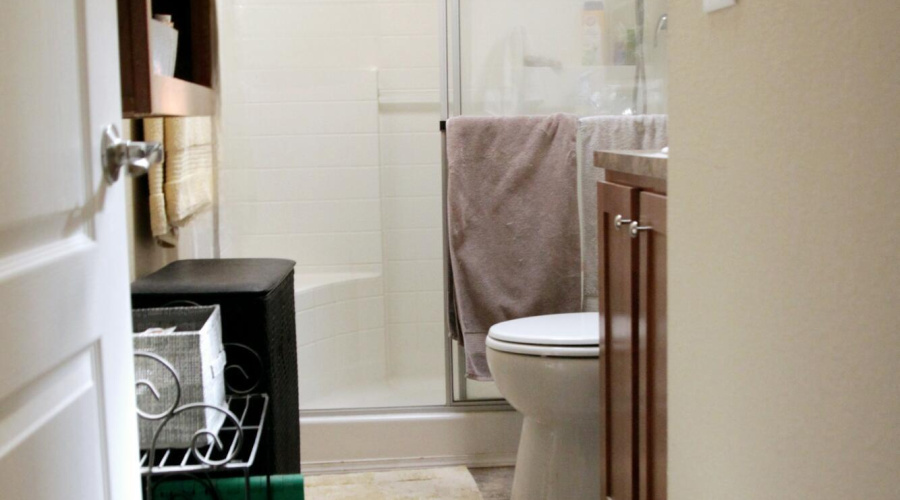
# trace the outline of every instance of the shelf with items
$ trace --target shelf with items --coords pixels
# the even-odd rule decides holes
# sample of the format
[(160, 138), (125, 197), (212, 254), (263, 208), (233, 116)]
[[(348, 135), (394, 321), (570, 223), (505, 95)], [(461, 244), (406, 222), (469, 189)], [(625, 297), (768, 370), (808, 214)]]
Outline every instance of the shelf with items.
[[(123, 114), (125, 118), (138, 118), (158, 116), (208, 116), (214, 113), (216, 105), (216, 93), (212, 87), (215, 38), (215, 20), (212, 0), (118, 0), (121, 84)], [(152, 17), (157, 14), (169, 14), (177, 34), (177, 50), (172, 76), (166, 75), (154, 64), (151, 23), (159, 23)]]

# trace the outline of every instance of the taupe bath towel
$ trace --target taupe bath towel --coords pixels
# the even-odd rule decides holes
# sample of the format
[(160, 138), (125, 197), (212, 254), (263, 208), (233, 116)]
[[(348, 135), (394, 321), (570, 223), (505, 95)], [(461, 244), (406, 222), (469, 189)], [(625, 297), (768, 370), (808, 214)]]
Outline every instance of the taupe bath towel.
[(666, 115), (649, 115), (627, 116), (610, 115), (583, 118), (578, 121), (578, 158), (581, 186), (582, 241), (584, 281), (584, 311), (598, 311), (597, 254), (597, 209), (596, 182), (604, 179), (603, 170), (595, 167), (593, 160), (593, 152), (597, 150), (658, 150), (668, 145)]
[(490, 327), (499, 322), (527, 316), (580, 311), (581, 302), (581, 272), (577, 199), (576, 120), (574, 116), (558, 114), (551, 116), (519, 117), (461, 117), (450, 120), (447, 126), (448, 184), (447, 189), (449, 245), (451, 268), (451, 331), (465, 345), (468, 377), (477, 380), (491, 380), (485, 354), (485, 337)]

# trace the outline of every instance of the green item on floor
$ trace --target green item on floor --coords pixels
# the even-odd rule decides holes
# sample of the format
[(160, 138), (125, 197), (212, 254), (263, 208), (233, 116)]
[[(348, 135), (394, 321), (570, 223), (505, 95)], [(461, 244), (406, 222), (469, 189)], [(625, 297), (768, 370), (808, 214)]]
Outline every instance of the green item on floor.
[[(190, 480), (182, 480), (160, 481), (158, 487), (154, 487), (154, 500), (216, 500), (206, 490), (205, 482)], [(272, 491), (271, 500), (304, 500), (304, 478), (300, 473), (289, 475), (274, 475), (269, 479)], [(243, 477), (233, 477), (229, 478), (212, 479), (212, 484), (216, 487), (220, 500), (244, 500), (245, 486)], [(262, 476), (255, 476), (250, 478), (251, 500), (267, 500), (266, 491), (266, 478)]]

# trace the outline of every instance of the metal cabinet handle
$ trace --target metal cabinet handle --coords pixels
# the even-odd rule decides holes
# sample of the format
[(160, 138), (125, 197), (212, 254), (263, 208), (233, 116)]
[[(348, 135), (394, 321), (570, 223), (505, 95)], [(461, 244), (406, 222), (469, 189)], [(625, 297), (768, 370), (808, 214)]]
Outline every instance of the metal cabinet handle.
[(123, 167), (127, 167), (128, 175), (139, 176), (147, 173), (150, 166), (164, 161), (164, 154), (163, 145), (158, 142), (144, 142), (123, 140), (120, 135), (115, 125), (108, 125), (104, 131), (101, 141), (101, 153), (106, 179), (109, 184), (114, 183), (118, 178)]
[(638, 238), (640, 231), (648, 231), (652, 229), (652, 226), (640, 226), (638, 221), (632, 221), (629, 225), (630, 230), (630, 234), (632, 238)]
[(615, 217), (614, 221), (614, 225), (617, 230), (622, 228), (623, 225), (626, 225), (633, 222), (632, 220), (623, 218), (624, 217), (620, 214)]

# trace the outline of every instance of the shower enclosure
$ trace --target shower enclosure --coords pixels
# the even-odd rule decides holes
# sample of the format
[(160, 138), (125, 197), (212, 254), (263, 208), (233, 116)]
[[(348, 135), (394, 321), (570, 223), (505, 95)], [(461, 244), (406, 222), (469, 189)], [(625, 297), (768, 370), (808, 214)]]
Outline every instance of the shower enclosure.
[[(666, 56), (667, 0), (552, 1), (548, 0), (445, 0), (447, 32), (441, 52), (443, 56), (442, 117), (446, 119), (455, 116), (504, 116), (567, 113), (580, 116), (611, 115), (664, 114), (666, 107)], [(467, 380), (461, 375), (462, 348), (453, 341), (450, 346), (455, 377), (454, 396), (465, 401), (500, 397), (493, 385)]]
[(311, 419), (332, 416), (427, 411), (431, 408), (465, 412), (508, 409), (493, 384), (468, 381), (461, 370), (460, 347), (446, 336), (443, 195), (444, 152), (439, 123), (453, 116), (538, 114), (564, 112), (582, 115), (665, 112), (665, 1), (608, 0), (604, 2), (572, 0), (219, 0), (221, 75), (220, 166), (220, 245), (222, 257), (281, 257), (296, 260), (296, 301), (301, 414)]

